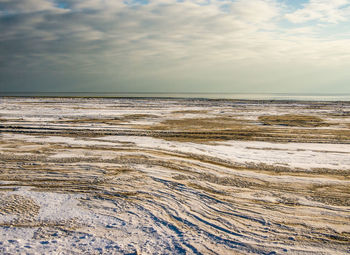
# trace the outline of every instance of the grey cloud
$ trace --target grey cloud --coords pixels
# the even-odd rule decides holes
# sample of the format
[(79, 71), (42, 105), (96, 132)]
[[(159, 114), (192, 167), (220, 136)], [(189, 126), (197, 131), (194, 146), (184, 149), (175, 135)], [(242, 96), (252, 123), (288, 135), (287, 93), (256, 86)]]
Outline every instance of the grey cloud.
[[(210, 90), (210, 82), (223, 84), (221, 88), (227, 90), (232, 88), (232, 84), (251, 84), (252, 88), (256, 88), (258, 82), (252, 79), (249, 70), (254, 69), (262, 84), (267, 84), (273, 81), (266, 76), (274, 73), (277, 65), (282, 73), (281, 77), (286, 77), (291, 68), (301, 72), (295, 65), (303, 66), (313, 63), (318, 71), (319, 59), (326, 57), (330, 60), (329, 64), (338, 62), (340, 53), (343, 57), (341, 61), (344, 67), (350, 63), (348, 40), (338, 40), (328, 41), (313, 35), (308, 36), (282, 33), (277, 21), (283, 17), (282, 5), (273, 0), (221, 1), (202, 1), (150, 0), (149, 4), (141, 5), (134, 2), (91, 0), (74, 0), (59, 1), (37, 0), (0, 1), (0, 21), (0, 71), (2, 88), (12, 89), (6, 83), (17, 89), (31, 80), (44, 88), (51, 79), (56, 84), (62, 84), (62, 90), (70, 89), (73, 84), (79, 88), (93, 89), (93, 82), (102, 86), (95, 89), (112, 90), (125, 90), (150, 89), (165, 90), (164, 83), (173, 89), (175, 82), (188, 89), (190, 83), (197, 89)], [(197, 83), (205, 84), (202, 88)]]
[(0, 10), (4, 10), (7, 14), (12, 13), (26, 13), (42, 11), (47, 10), (53, 10), (57, 9), (56, 3), (54, 1), (40, 0), (24, 0), (26, 1), (20, 0), (0, 0)]

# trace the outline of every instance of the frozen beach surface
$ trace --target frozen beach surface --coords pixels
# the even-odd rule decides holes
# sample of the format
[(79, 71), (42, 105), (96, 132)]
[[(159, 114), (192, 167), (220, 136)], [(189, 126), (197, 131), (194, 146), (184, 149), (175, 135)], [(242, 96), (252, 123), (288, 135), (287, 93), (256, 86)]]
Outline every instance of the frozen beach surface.
[(0, 104), (0, 254), (350, 254), (350, 102), (287, 102), (181, 99), (57, 98), (11, 98), (2, 97)]

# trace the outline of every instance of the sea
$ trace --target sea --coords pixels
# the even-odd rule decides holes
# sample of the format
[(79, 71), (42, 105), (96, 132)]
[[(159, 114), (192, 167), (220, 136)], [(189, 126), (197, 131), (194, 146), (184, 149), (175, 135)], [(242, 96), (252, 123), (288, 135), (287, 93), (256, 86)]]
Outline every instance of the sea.
[(303, 101), (350, 101), (350, 93), (324, 94), (315, 94), (281, 93), (126, 93), (104, 92), (0, 92), (0, 97), (7, 97), (5, 96), (14, 97), (91, 97), (124, 98), (179, 98), (198, 99), (225, 99), (248, 100), (280, 100)]

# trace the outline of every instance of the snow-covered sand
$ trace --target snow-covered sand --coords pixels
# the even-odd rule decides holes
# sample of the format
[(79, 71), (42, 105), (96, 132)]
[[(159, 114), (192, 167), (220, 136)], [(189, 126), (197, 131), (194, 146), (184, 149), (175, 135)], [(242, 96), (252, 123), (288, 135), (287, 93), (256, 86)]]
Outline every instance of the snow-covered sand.
[[(0, 254), (7, 254), (350, 254), (350, 139), (348, 135), (350, 127), (350, 103), (277, 103), (250, 101), (171, 99), (44, 98), (0, 98)], [(327, 124), (314, 127), (296, 126), (267, 126), (259, 122), (259, 116), (285, 114), (311, 115), (321, 117)]]

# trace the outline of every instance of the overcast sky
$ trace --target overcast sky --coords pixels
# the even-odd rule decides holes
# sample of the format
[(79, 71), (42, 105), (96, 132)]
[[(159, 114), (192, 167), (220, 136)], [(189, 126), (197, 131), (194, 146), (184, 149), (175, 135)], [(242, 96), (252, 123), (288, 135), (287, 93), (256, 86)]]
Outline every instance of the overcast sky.
[(350, 93), (350, 0), (145, 0), (0, 0), (0, 91), (60, 91), (161, 92), (258, 92), (325, 93)]

